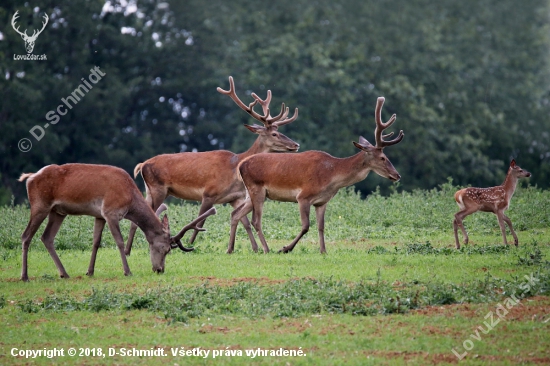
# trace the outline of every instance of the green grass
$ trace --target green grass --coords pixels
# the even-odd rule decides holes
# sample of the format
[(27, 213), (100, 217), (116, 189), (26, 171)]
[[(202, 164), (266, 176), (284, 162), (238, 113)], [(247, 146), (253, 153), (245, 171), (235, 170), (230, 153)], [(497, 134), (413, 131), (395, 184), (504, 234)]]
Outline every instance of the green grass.
[[(550, 314), (550, 192), (531, 187), (518, 189), (508, 213), (520, 238), (519, 248), (503, 245), (495, 215), (476, 213), (465, 220), (472, 244), (455, 250), (451, 223), (457, 208), (452, 196), (456, 188), (449, 183), (436, 190), (396, 193), (386, 198), (376, 193), (363, 200), (351, 190), (340, 192), (328, 205), (325, 231), (328, 255), (320, 255), (315, 224), (291, 254), (265, 254), (252, 253), (245, 231), (240, 227), (235, 254), (225, 255), (228, 236), (230, 207), (219, 207), (219, 214), (208, 219), (205, 233), (200, 234), (194, 253), (173, 252), (167, 257), (165, 275), (155, 275), (151, 270), (147, 242), (139, 232), (129, 264), (134, 276), (124, 278), (120, 257), (109, 232), (104, 233), (94, 278), (85, 276), (91, 251), (93, 219), (86, 217), (67, 217), (56, 239), (57, 251), (71, 278), (60, 280), (54, 264), (39, 239), (41, 228), (33, 241), (29, 256), (30, 283), (20, 283), (20, 236), (27, 224), (29, 209), (23, 206), (0, 208), (0, 319), (4, 327), (0, 335), (0, 364), (50, 364), (50, 358), (13, 358), (11, 349), (88, 348), (100, 347), (104, 353), (110, 348), (165, 349), (167, 357), (59, 357), (56, 361), (69, 364), (246, 364), (403, 364), (456, 363), (452, 349), (464, 351), (463, 342), (486, 320), (485, 316), (514, 292), (522, 295), (522, 301), (493, 330), (473, 342), (474, 347), (462, 362), (468, 364), (533, 364), (550, 362), (548, 322), (544, 322)], [(263, 226), (272, 251), (286, 245), (301, 228), (296, 204), (266, 202)], [(173, 231), (193, 219), (199, 209), (195, 204), (171, 205), (168, 210)], [(224, 351), (275, 350), (282, 348), (305, 352), (303, 357), (267, 356), (223, 356)], [(215, 359), (171, 356), (171, 349), (185, 350), (197, 347), (223, 353)], [(539, 279), (527, 292), (522, 290), (527, 274)], [(122, 222), (124, 235), (130, 226)]]

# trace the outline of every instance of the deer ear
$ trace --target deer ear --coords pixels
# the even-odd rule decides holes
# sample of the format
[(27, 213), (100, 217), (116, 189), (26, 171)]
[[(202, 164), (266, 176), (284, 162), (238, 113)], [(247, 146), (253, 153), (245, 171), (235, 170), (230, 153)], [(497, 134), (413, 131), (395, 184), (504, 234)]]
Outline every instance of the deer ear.
[(354, 146), (355, 146), (359, 149), (368, 152), (372, 151), (375, 147), (363, 137), (361, 135), (358, 143), (353, 141)]
[(161, 213), (168, 209), (166, 205), (164, 203), (162, 204), (157, 208), (156, 215), (160, 218)]
[(372, 146), (369, 141), (364, 138), (365, 137), (360, 136), (359, 139), (359, 144), (360, 144), (364, 146)]
[(372, 153), (372, 152), (375, 148), (375, 147), (371, 145), (367, 146), (366, 145), (362, 145), (354, 141), (353, 142), (354, 146), (361, 150), (366, 152), (368, 153)]
[(162, 223), (163, 231), (170, 233), (170, 231), (168, 215), (164, 215), (164, 217), (162, 219)]
[(266, 129), (264, 128), (266, 127), (258, 125), (254, 124), (255, 125), (249, 125), (245, 124), (244, 126), (249, 130), (254, 133), (259, 134)]
[(515, 159), (512, 159), (511, 163), (510, 164), (511, 167), (515, 167), (516, 165)]

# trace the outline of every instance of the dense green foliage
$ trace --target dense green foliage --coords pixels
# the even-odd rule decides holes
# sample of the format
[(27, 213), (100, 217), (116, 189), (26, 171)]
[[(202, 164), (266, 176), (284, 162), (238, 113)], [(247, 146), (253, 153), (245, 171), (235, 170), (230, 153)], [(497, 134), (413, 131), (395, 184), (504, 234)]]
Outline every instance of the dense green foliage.
[[(253, 122), (226, 97), (216, 92), (217, 85), (226, 88), (228, 75), (234, 75), (238, 92), (245, 101), (250, 90), (262, 95), (268, 88), (274, 92), (274, 106), (284, 101), (292, 108), (300, 107), (299, 120), (281, 130), (301, 144), (302, 150), (321, 149), (340, 157), (356, 152), (351, 142), (361, 135), (372, 141), (375, 97), (386, 96), (384, 119), (397, 112), (396, 128), (405, 130), (404, 142), (386, 150), (402, 176), (403, 189), (434, 188), (451, 176), (458, 185), (493, 185), (501, 183), (510, 157), (516, 157), (521, 166), (533, 172), (532, 183), (547, 188), (550, 181), (548, 70), (549, 29), (547, 0), (535, 0), (522, 7), (513, 0), (449, 1), (420, 0), (408, 1), (294, 1), (260, 2), (248, 0), (226, 1), (107, 1), (62, 1), (33, 4), (5, 0), (0, 7), (0, 94), (0, 156), (0, 203), (9, 203), (13, 193), (19, 203), (25, 198), (24, 185), (15, 181), (21, 172), (34, 171), (49, 163), (81, 162), (114, 164), (131, 171), (136, 164), (159, 153), (226, 148), (239, 152), (246, 150), (255, 137), (240, 125)], [(47, 121), (45, 117), (78, 87), (96, 65), (107, 74), (37, 142), (28, 132), (35, 125), (43, 126)], [(39, 28), (44, 12), (50, 16), (49, 24), (36, 41), (34, 55), (47, 54), (47, 61), (14, 61), (13, 54), (25, 54), (22, 38), (10, 27), (13, 13), (19, 10), (21, 30)], [(370, 177), (358, 187), (365, 192), (390, 185), (382, 179)], [(29, 138), (33, 144), (31, 152), (21, 153), (17, 146), (21, 138)]]

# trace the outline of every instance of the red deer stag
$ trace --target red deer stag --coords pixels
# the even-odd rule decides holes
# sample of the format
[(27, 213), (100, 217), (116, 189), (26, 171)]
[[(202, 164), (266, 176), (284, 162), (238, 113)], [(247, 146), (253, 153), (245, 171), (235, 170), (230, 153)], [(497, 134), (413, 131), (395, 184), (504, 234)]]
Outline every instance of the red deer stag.
[[(221, 150), (205, 152), (190, 152), (159, 155), (137, 165), (134, 172), (135, 178), (140, 172), (145, 182), (147, 201), (154, 210), (170, 195), (183, 199), (201, 202), (200, 214), (205, 212), (216, 204), (230, 203), (235, 209), (245, 200), (246, 191), (236, 172), (238, 164), (244, 159), (252, 155), (264, 152), (296, 152), (300, 145), (278, 131), (279, 127), (293, 122), (299, 116), (297, 107), (292, 118), (288, 117), (289, 110), (283, 102), (280, 114), (272, 118), (269, 108), (272, 92), (268, 90), (266, 99), (262, 100), (254, 92), (250, 95), (255, 99), (247, 107), (236, 95), (233, 79), (230, 75), (229, 80), (230, 87), (228, 91), (218, 88), (218, 92), (228, 95), (238, 106), (264, 125), (244, 125), (250, 131), (259, 135), (252, 146), (245, 152), (238, 154), (225, 150)], [(257, 252), (258, 248), (246, 216), (243, 216), (241, 220), (249, 236), (253, 250)], [(132, 224), (126, 248), (126, 255), (130, 255), (136, 226)], [(258, 114), (253, 108), (258, 102), (263, 108), (263, 115)], [(194, 242), (198, 232), (196, 229), (190, 239), (190, 243)]]
[(381, 110), (385, 99), (381, 96), (377, 101), (375, 113), (376, 127), (375, 132), (376, 146), (371, 145), (365, 138), (361, 137), (353, 144), (362, 151), (348, 158), (336, 158), (322, 151), (311, 151), (295, 154), (260, 154), (249, 157), (239, 165), (240, 176), (249, 194), (249, 199), (231, 213), (231, 229), (228, 253), (233, 253), (234, 247), (236, 226), (239, 220), (253, 210), (252, 223), (258, 234), (265, 253), (269, 251), (261, 226), (262, 209), (266, 197), (276, 201), (297, 202), (299, 206), (302, 226), (302, 230), (289, 245), (280, 250), (286, 253), (292, 251), (299, 240), (309, 229), (310, 222), (309, 218), (310, 206), (315, 206), (318, 227), (321, 253), (326, 253), (324, 237), (324, 217), (327, 204), (335, 195), (340, 188), (352, 185), (364, 179), (371, 170), (384, 177), (396, 182), (400, 179), (400, 175), (383, 152), (384, 147), (399, 143), (404, 137), (402, 130), (395, 139), (389, 141), (383, 140), (394, 134), (382, 135), (383, 130), (392, 125), (396, 118), (395, 113), (386, 124), (381, 121)]
[[(92, 254), (87, 274), (91, 277), (94, 273), (96, 255), (100, 245), (103, 228), (107, 224), (114, 238), (120, 252), (125, 276), (132, 275), (124, 253), (124, 244), (118, 221), (125, 218), (135, 223), (143, 230), (150, 247), (150, 255), (153, 271), (160, 273), (164, 272), (166, 256), (172, 248), (178, 247), (185, 251), (191, 250), (181, 244), (181, 236), (170, 237), (168, 218), (166, 214), (161, 221), (157, 215), (166, 209), (165, 204), (155, 213), (147, 203), (132, 178), (122, 169), (106, 165), (66, 164), (64, 165), (49, 165), (34, 173), (23, 173), (18, 181), (26, 181), (28, 197), (31, 208), (30, 220), (22, 236), (22, 269), (21, 280), (28, 281), (27, 262), (29, 246), (33, 237), (43, 221), (48, 217), (48, 222), (41, 239), (52, 258), (62, 278), (69, 277), (56, 253), (54, 246), (54, 239), (66, 215), (86, 215), (95, 217)], [(196, 219), (182, 230), (198, 229), (197, 224), (210, 215), (215, 214), (215, 208)]]
[(506, 221), (514, 238), (514, 244), (518, 247), (518, 237), (513, 229), (511, 221), (503, 212), (509, 208), (510, 201), (517, 186), (518, 178), (530, 177), (531, 173), (519, 167), (512, 159), (507, 175), (503, 184), (499, 186), (487, 188), (480, 188), (470, 187), (457, 191), (454, 196), (460, 210), (455, 216), (453, 223), (456, 246), (457, 249), (461, 249), (458, 236), (458, 227), (460, 227), (464, 237), (464, 244), (468, 244), (469, 239), (463, 223), (465, 217), (478, 211), (494, 213), (497, 217), (502, 234), (504, 244), (507, 244), (505, 224)]

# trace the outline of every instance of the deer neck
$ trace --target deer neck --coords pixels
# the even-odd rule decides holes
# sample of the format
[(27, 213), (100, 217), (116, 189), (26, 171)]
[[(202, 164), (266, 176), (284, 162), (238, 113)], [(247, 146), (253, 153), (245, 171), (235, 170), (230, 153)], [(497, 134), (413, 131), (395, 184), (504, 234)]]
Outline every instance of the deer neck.
[(341, 187), (344, 187), (352, 185), (365, 179), (371, 170), (369, 162), (370, 160), (367, 153), (361, 151), (354, 155), (347, 158), (339, 159), (338, 163), (339, 169), (345, 174), (342, 174), (339, 182)]
[(243, 160), (248, 157), (256, 154), (269, 152), (269, 148), (266, 147), (264, 143), (260, 141), (261, 139), (259, 135), (258, 137), (250, 148), (246, 151), (237, 155), (239, 160), (239, 162)]
[(142, 198), (138, 197), (142, 199), (135, 200), (125, 217), (129, 220), (135, 223), (144, 233), (148, 242), (152, 243), (154, 238), (163, 235), (162, 224), (159, 219), (154, 212)]
[(518, 181), (518, 177), (514, 176), (509, 171), (502, 186), (504, 189), (506, 193), (507, 198), (510, 199), (513, 195), (516, 189)]

